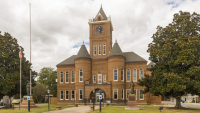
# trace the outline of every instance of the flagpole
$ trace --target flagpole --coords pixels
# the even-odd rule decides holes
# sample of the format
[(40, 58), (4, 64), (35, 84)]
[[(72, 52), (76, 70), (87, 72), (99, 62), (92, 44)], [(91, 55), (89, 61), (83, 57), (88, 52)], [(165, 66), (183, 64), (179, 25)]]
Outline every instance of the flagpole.
[[(31, 3), (29, 3), (30, 9), (30, 64), (31, 62)], [(30, 97), (31, 95), (31, 85), (32, 87), (31, 82), (31, 67), (33, 66), (30, 66)]]
[(21, 48), (20, 49), (20, 55), (19, 53), (20, 61), (20, 102), (19, 109), (20, 111), (21, 99), (21, 59), (22, 55)]

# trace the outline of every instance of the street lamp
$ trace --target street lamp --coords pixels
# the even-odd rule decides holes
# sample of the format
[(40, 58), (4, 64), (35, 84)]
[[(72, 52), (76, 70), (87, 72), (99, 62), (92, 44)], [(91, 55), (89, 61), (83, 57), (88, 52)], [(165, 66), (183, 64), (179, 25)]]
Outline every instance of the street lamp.
[(49, 110), (49, 94), (50, 90), (48, 90), (48, 112)]
[(92, 98), (93, 104), (93, 112), (94, 110), (94, 97), (95, 89), (93, 89), (93, 100)]

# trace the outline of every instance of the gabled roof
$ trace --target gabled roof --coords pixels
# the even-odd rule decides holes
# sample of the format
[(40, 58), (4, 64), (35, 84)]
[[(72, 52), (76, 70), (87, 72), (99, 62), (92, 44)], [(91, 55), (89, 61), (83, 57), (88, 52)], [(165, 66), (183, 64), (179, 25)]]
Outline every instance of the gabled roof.
[(118, 55), (122, 55), (123, 57), (123, 55), (122, 51), (117, 42), (116, 41), (113, 47), (108, 55), (108, 57)]
[(102, 5), (101, 6), (101, 7), (99, 11), (94, 19), (94, 21), (96, 21), (96, 17), (97, 18), (100, 13), (103, 18), (103, 20), (107, 20), (107, 17), (103, 10)]
[(80, 49), (76, 57), (77, 58), (91, 58), (84, 44), (83, 44)]
[(75, 64), (75, 61), (76, 55), (72, 55), (72, 56), (58, 64), (55, 66), (61, 66), (68, 65)]
[(135, 53), (133, 52), (123, 52), (123, 56), (127, 57), (126, 58), (126, 62), (147, 62), (147, 61)]
[(155, 63), (151, 62), (147, 65), (147, 69), (149, 69), (154, 66), (155, 66)]

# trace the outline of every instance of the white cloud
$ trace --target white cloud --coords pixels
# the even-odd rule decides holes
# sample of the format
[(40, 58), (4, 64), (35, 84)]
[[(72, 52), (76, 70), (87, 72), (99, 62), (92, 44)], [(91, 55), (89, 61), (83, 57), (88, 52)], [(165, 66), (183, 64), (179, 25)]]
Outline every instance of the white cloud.
[[(200, 6), (199, 8), (200, 1), (186, 0), (140, 0), (136, 1), (126, 0), (78, 0), (74, 1), (64, 0), (42, 0), (38, 1), (32, 0), (18, 0), (6, 1), (1, 0), (0, 9), (0, 31), (4, 32), (8, 32), (17, 39), (19, 44), (25, 49), (25, 56), (29, 61), (30, 57), (30, 41), (29, 18), (29, 2), (31, 3), (32, 41), (32, 57), (33, 69), (38, 72), (39, 72), (41, 68), (50, 66), (56, 69), (56, 65), (62, 61), (66, 59), (72, 55), (76, 55), (80, 48), (80, 46), (78, 48), (74, 48), (75, 45), (79, 45), (84, 41), (89, 43), (89, 29), (88, 20), (95, 17), (100, 8), (101, 4), (107, 16), (111, 15), (111, 18), (114, 30), (113, 33), (113, 44), (116, 38), (123, 52), (133, 51), (148, 61), (149, 54), (146, 52), (148, 48), (148, 44), (152, 41), (151, 37), (156, 31), (156, 27), (159, 25), (163, 27), (167, 26), (168, 24), (172, 22), (173, 16), (175, 13), (179, 13), (180, 10), (185, 11), (192, 13), (195, 12), (200, 14)], [(89, 47), (87, 44), (86, 46), (89, 53)]]

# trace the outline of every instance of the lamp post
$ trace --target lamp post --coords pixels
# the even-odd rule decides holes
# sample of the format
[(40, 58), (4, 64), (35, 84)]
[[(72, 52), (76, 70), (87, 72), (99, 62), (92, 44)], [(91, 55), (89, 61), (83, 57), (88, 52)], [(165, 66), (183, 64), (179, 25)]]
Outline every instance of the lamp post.
[(50, 91), (48, 89), (48, 112), (49, 110), (49, 93)]
[(94, 97), (95, 89), (93, 89), (93, 100), (92, 98), (93, 104), (93, 112), (94, 110), (94, 99), (95, 101)]

